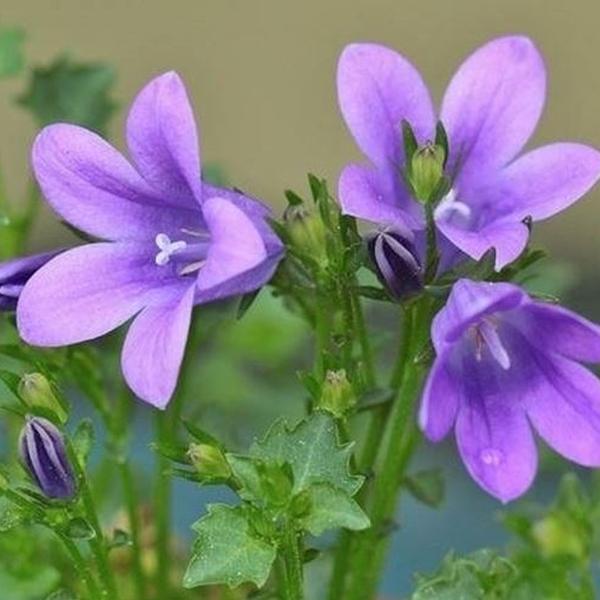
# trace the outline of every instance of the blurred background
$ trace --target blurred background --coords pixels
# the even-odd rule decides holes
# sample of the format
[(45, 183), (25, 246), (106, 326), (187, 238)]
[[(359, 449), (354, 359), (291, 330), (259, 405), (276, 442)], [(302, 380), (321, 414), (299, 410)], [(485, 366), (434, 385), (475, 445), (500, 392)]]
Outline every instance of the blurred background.
[[(28, 63), (46, 65), (63, 52), (77, 60), (107, 62), (118, 75), (113, 95), (118, 104), (108, 135), (122, 148), (122, 130), (126, 109), (136, 91), (154, 75), (174, 68), (185, 78), (200, 124), (203, 158), (220, 167), (233, 184), (271, 203), (280, 212), (284, 206), (284, 188), (304, 190), (308, 171), (327, 177), (333, 188), (342, 165), (360, 157), (338, 113), (334, 80), (338, 54), (349, 41), (377, 41), (398, 49), (418, 66), (438, 101), (456, 66), (469, 52), (493, 36), (520, 32), (533, 38), (545, 57), (549, 75), (547, 107), (530, 146), (561, 140), (583, 141), (600, 147), (600, 71), (598, 67), (600, 4), (595, 0), (528, 0), (428, 2), (409, 0), (303, 0), (160, 1), (156, 0), (54, 0), (50, 2), (4, 0), (0, 7), (0, 25), (22, 27), (26, 33), (25, 51)], [(433, 569), (450, 547), (466, 553), (480, 546), (503, 544), (507, 537), (494, 515), (501, 507), (478, 490), (455, 460), (451, 444), (423, 450), (416, 463), (422, 467), (444, 464), (448, 490), (442, 510), (435, 511), (409, 498), (399, 514), (400, 527), (382, 591), (392, 599), (411, 589), (411, 572)], [(293, 415), (302, 409), (300, 384), (286, 382), (303, 361), (308, 345), (301, 323), (266, 296), (248, 318), (243, 332), (221, 334), (196, 377), (215, 404), (230, 402), (232, 419), (243, 404), (251, 417), (261, 416), (262, 399), (274, 390), (269, 382), (277, 379), (296, 404), (285, 409)], [(562, 291), (566, 303), (600, 320), (598, 269), (600, 186), (558, 219), (535, 227), (534, 240), (551, 251), (559, 266), (549, 275), (551, 291)], [(30, 114), (15, 107), (15, 98), (22, 94), (26, 83), (19, 78), (0, 81), (0, 157), (9, 197), (17, 200), (26, 194), (29, 148), (37, 127)], [(70, 235), (47, 210), (41, 211), (29, 245), (36, 250), (56, 246)], [(197, 517), (208, 495), (195, 492), (175, 516), (183, 533)], [(265, 347), (251, 359), (253, 379), (235, 363), (256, 350), (256, 333), (267, 323), (272, 328)], [(557, 477), (543, 473), (527, 500), (553, 494)], [(149, 439), (142, 418), (137, 446), (143, 459)], [(209, 410), (206, 419), (223, 420), (223, 412)], [(256, 367), (258, 363), (274, 365), (267, 374)], [(268, 423), (271, 413), (255, 420), (260, 426)], [(281, 397), (272, 404), (281, 410)], [(226, 352), (234, 358), (219, 359)]]

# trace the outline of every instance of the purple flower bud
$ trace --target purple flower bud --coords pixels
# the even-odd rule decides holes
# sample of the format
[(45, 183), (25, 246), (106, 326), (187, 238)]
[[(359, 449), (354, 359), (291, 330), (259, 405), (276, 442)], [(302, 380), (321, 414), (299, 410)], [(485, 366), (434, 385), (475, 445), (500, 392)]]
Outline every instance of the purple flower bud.
[(53, 251), (26, 257), (18, 258), (0, 262), (0, 310), (5, 311), (15, 310), (20, 293), (29, 279), (35, 272), (52, 258), (58, 254), (61, 250)]
[(64, 439), (60, 431), (48, 420), (38, 417), (28, 417), (27, 421), (20, 437), (20, 450), (22, 459), (27, 469), (46, 497), (58, 499), (69, 499), (73, 497), (76, 490), (75, 479), (72, 468), (67, 457)]
[(379, 279), (393, 297), (399, 300), (417, 292), (423, 288), (423, 273), (414, 244), (408, 236), (402, 234), (399, 230), (389, 228), (373, 234), (367, 238), (368, 251)]

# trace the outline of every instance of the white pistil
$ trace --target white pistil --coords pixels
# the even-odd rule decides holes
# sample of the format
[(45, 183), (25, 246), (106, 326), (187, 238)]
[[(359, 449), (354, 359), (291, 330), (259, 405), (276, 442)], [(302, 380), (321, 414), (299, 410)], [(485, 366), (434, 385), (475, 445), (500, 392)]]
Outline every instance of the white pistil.
[(156, 244), (160, 251), (156, 254), (155, 263), (159, 266), (164, 266), (169, 263), (171, 256), (175, 253), (185, 249), (187, 247), (187, 243), (182, 240), (172, 242), (169, 237), (169, 236), (163, 233), (159, 233), (155, 239)]
[(457, 200), (457, 192), (452, 188), (439, 203), (434, 212), (435, 221), (449, 221), (456, 213), (465, 223), (470, 220), (472, 213), (471, 208), (464, 202)]

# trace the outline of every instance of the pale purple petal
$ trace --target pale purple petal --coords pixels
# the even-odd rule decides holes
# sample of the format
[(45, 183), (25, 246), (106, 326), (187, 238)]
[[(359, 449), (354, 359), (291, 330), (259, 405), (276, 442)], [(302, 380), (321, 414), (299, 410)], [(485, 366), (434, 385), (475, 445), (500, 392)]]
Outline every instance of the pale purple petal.
[(21, 294), (17, 309), (17, 323), (21, 337), (28, 343), (41, 346), (62, 346), (93, 339), (111, 331), (123, 323), (148, 304), (163, 302), (175, 294), (180, 284), (170, 270), (158, 268), (154, 263), (153, 249), (135, 243), (98, 243), (83, 246), (67, 251), (54, 258), (32, 276)]
[(211, 236), (211, 242), (204, 266), (200, 270), (197, 281), (197, 288), (198, 292), (206, 291), (256, 267), (268, 257), (264, 241), (250, 218), (241, 210), (226, 199), (214, 197), (205, 201), (202, 206), (203, 215)]
[[(570, 360), (555, 355), (551, 356), (531, 348), (529, 359), (534, 363), (537, 375), (524, 380), (522, 402), (534, 427), (543, 439), (557, 452), (566, 458), (584, 466), (596, 467), (600, 466), (600, 380), (585, 368)], [(525, 387), (529, 383), (529, 390)]]
[(509, 389), (505, 383), (506, 372), (485, 361), (480, 363), (471, 356), (464, 361), (462, 373), (463, 399), (459, 408), (456, 424), (456, 438), (460, 454), (470, 474), (480, 486), (503, 502), (507, 502), (523, 494), (530, 486), (534, 479), (537, 466), (537, 452), (533, 436), (524, 410), (519, 401), (519, 393)]
[(463, 177), (476, 176), (487, 168), (499, 168), (514, 158), (530, 137), (542, 112), (545, 96), (545, 69), (541, 56), (532, 42), (527, 37), (509, 36), (491, 41), (474, 52), (461, 66), (450, 82), (442, 102), (441, 117), (449, 138), (450, 148), (449, 172)]
[(417, 205), (409, 200), (407, 196), (398, 195), (392, 183), (385, 173), (360, 165), (352, 164), (345, 167), (340, 176), (338, 187), (338, 194), (343, 213), (384, 226), (388, 225), (406, 230), (411, 229), (417, 229), (423, 227), (423, 218)]
[(127, 383), (138, 397), (158, 408), (164, 409), (174, 393), (186, 345), (194, 300), (194, 284), (188, 284), (187, 289), (182, 296), (167, 304), (145, 308), (135, 319), (129, 329), (124, 343), (122, 355), (122, 370)]
[(485, 208), (491, 219), (507, 219), (518, 221), (528, 217), (538, 220), (550, 217), (562, 211), (579, 199), (595, 184), (600, 176), (600, 152), (585, 145), (573, 143), (557, 143), (537, 149), (522, 156), (503, 170), (496, 179), (479, 192), (479, 203), (485, 204)]
[(167, 203), (189, 208), (194, 206), (195, 200), (200, 201), (202, 197), (202, 185), (200, 179), (200, 159), (198, 134), (192, 108), (183, 82), (176, 72), (168, 72), (150, 81), (137, 96), (129, 112), (126, 128), (128, 148), (133, 160), (141, 174), (152, 187), (159, 192)]
[(440, 219), (437, 223), (438, 228), (448, 240), (463, 252), (475, 260), (479, 260), (489, 249), (494, 248), (496, 252), (495, 269), (499, 270), (519, 257), (526, 247), (529, 236), (529, 231), (526, 225), (519, 221), (494, 223), (485, 226), (481, 229), (473, 231)]
[(363, 43), (348, 45), (341, 54), (338, 65), (337, 78), (338, 99), (343, 116), (360, 149), (381, 169), (399, 168), (404, 164), (401, 120), (409, 121), (421, 143), (431, 138), (434, 130), (435, 118), (429, 93), (418, 71), (403, 57), (393, 50), (377, 44)]
[(199, 211), (171, 208), (162, 201), (118, 151), (97, 135), (81, 127), (65, 124), (57, 124), (44, 128), (35, 140), (32, 152), (32, 162), (35, 175), (43, 194), (55, 211), (69, 223), (93, 236), (110, 240), (151, 240), (158, 232), (168, 232), (184, 227), (195, 227), (199, 220)]
[(419, 412), (419, 425), (429, 440), (436, 442), (441, 440), (447, 435), (454, 424), (461, 396), (461, 383), (450, 367), (448, 354), (443, 354), (437, 357), (430, 372), (424, 389)]
[(600, 326), (560, 306), (538, 302), (532, 302), (525, 305), (511, 320), (531, 343), (543, 351), (551, 351), (575, 360), (587, 362), (600, 362)]
[(466, 279), (461, 279), (454, 284), (446, 305), (435, 317), (432, 326), (432, 340), (438, 354), (459, 339), (468, 328), (477, 323), (485, 316), (514, 309), (529, 301), (526, 295), (518, 286), (507, 283), (499, 283), (477, 282)]

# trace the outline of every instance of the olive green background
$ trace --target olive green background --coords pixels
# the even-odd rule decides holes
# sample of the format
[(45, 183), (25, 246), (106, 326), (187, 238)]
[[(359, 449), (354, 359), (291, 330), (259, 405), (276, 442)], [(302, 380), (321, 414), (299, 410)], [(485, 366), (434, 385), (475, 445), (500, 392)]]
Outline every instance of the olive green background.
[[(172, 68), (180, 72), (187, 83), (201, 126), (203, 157), (220, 162), (236, 185), (281, 207), (283, 188), (303, 189), (307, 170), (322, 174), (334, 183), (343, 164), (359, 156), (338, 114), (334, 81), (337, 57), (346, 43), (353, 41), (378, 41), (399, 49), (420, 68), (438, 100), (451, 74), (467, 53), (493, 36), (517, 32), (531, 36), (543, 51), (549, 72), (549, 92), (545, 112), (532, 145), (558, 140), (581, 140), (600, 147), (600, 1), (522, 0), (499, 1), (483, 0), (376, 0), (292, 1), (276, 0), (198, 1), (3, 0), (0, 6), (0, 22), (24, 27), (28, 33), (27, 52), (31, 61), (45, 63), (64, 50), (81, 59), (110, 61), (118, 70), (117, 98), (121, 109), (113, 124), (113, 137), (120, 145), (124, 112), (136, 91), (153, 75)], [(599, 248), (600, 186), (573, 209), (536, 229), (537, 238), (579, 269), (595, 275)], [(11, 104), (24, 83), (11, 81), (0, 86), (0, 155), (10, 190), (16, 199), (25, 186), (28, 150), (34, 131), (30, 116)], [(45, 213), (36, 231), (34, 247), (48, 246), (61, 236), (59, 225)]]

